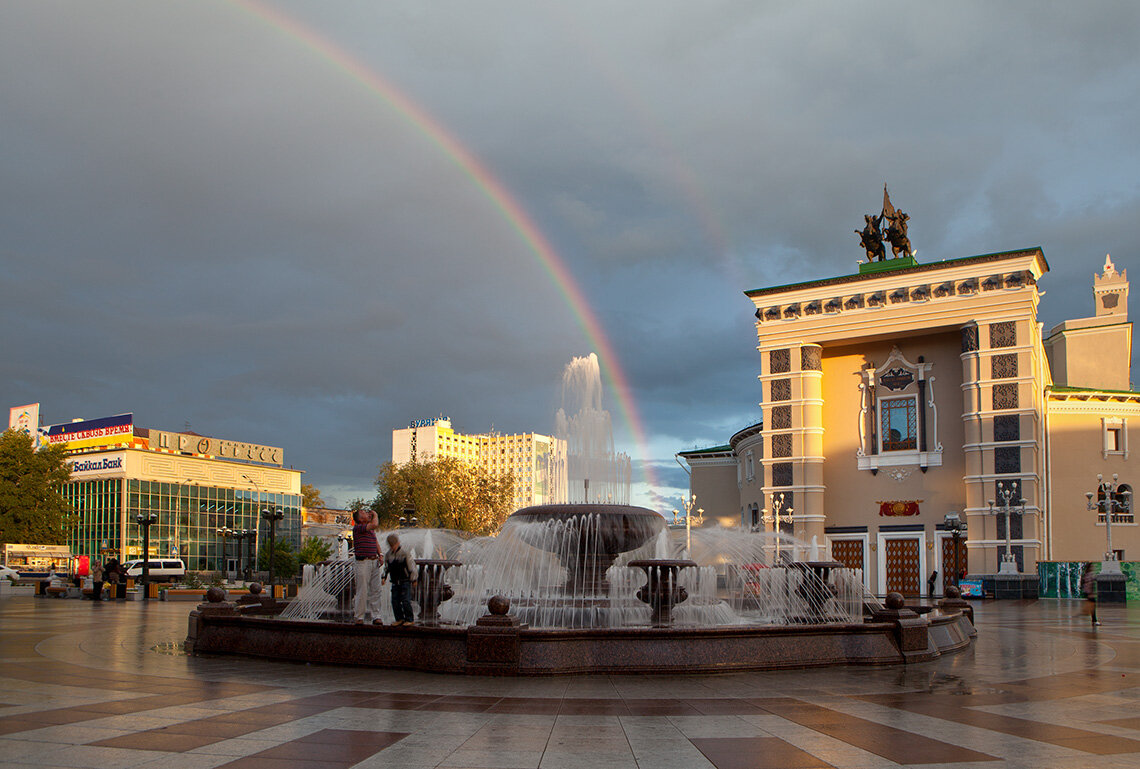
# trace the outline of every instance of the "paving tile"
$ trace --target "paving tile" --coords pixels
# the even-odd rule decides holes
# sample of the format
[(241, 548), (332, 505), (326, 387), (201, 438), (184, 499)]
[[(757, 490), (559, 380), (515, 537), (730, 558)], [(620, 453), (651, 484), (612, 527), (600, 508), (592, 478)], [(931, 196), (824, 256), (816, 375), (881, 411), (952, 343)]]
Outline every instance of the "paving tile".
[(800, 749), (778, 738), (772, 737), (741, 737), (737, 738), (696, 738), (691, 741), (717, 769), (830, 769), (831, 765)]

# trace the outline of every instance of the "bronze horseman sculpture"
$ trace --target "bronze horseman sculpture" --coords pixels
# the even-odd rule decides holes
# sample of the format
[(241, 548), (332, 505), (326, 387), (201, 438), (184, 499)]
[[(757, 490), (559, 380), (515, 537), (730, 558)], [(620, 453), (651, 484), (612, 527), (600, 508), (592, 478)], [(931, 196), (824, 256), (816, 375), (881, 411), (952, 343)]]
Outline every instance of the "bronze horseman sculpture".
[[(886, 186), (884, 184), (884, 200), (882, 212), (877, 216), (865, 215), (865, 226), (863, 230), (855, 230), (867, 255), (868, 261), (885, 260), (884, 237), (891, 245), (893, 259), (912, 255), (912, 247), (908, 237), (907, 224), (909, 217), (905, 212), (895, 209), (890, 201)], [(889, 223), (886, 232), (882, 233), (881, 224), (885, 218)]]
[(865, 226), (863, 230), (855, 230), (856, 235), (860, 235), (862, 245), (866, 252), (869, 261), (885, 260), (885, 248), (883, 242), (883, 235), (880, 229), (882, 216), (875, 217), (870, 215), (865, 215)]

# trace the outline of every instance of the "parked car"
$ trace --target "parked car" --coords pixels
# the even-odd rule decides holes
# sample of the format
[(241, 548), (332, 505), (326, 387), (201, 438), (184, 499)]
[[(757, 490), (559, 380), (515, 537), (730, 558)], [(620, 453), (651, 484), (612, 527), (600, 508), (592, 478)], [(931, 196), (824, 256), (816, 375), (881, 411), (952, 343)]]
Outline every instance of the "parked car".
[(7, 579), (11, 581), (20, 581), (20, 575), (18, 571), (7, 566), (0, 565), (0, 579)]
[[(150, 559), (148, 569), (148, 576), (151, 581), (175, 581), (184, 579), (186, 572), (185, 563), (179, 559)], [(127, 561), (124, 565), (128, 577), (137, 580), (143, 575), (143, 559)]]

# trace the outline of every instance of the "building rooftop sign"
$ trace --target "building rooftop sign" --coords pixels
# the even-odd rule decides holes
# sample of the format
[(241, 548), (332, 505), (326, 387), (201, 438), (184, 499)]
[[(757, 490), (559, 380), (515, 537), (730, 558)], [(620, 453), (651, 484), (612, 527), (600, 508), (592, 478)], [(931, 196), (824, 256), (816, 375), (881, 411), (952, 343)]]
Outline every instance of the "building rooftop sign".
[(225, 440), (199, 435), (153, 430), (149, 431), (149, 449), (176, 453), (213, 456), (220, 458), (253, 463), (283, 466), (283, 449), (275, 447)]
[(133, 414), (128, 413), (119, 415), (90, 420), (78, 420), (73, 422), (48, 426), (46, 433), (46, 441), (52, 446), (61, 446), (68, 451), (115, 446), (129, 445), (134, 441)]

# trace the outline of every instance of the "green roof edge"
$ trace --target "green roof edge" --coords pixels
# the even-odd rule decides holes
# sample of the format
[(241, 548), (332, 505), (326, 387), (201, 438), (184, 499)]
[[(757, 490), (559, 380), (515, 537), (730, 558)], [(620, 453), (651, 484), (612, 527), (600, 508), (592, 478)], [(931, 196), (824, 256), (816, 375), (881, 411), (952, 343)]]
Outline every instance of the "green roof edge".
[[(896, 272), (915, 271), (923, 271), (946, 265), (977, 260), (982, 261), (1002, 256), (1009, 256), (1028, 253), (1040, 253), (1048, 271), (1048, 262), (1044, 260), (1044, 255), (1040, 246), (1024, 248), (958, 258), (897, 268)], [(886, 270), (872, 273), (856, 273), (777, 286), (747, 290), (742, 293), (750, 297), (794, 288), (824, 285), (834, 281), (841, 281), (845, 282), (875, 276), (879, 276), (891, 271)]]

